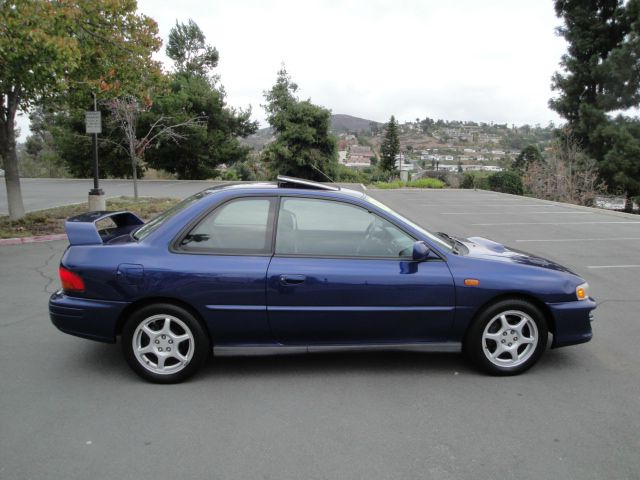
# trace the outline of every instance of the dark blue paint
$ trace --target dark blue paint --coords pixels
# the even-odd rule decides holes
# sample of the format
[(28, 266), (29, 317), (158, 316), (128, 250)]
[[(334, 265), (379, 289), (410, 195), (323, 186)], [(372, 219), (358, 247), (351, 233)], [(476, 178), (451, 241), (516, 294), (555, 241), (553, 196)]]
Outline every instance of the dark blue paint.
[[(368, 202), (366, 196), (357, 192), (304, 190), (262, 184), (213, 188), (206, 191), (142, 240), (136, 242), (129, 233), (140, 223), (133, 214), (99, 212), (69, 219), (67, 229), (71, 244), (60, 263), (80, 275), (87, 285), (84, 293), (56, 293), (50, 297), (51, 321), (64, 332), (96, 340), (114, 342), (126, 308), (136, 302), (155, 301), (175, 301), (190, 307), (203, 319), (216, 345), (249, 344), (335, 344), (425, 342), (462, 342), (469, 324), (480, 309), (495, 299), (505, 295), (524, 296), (538, 303), (551, 315), (555, 347), (585, 342), (591, 338), (590, 312), (596, 307), (594, 300), (576, 301), (575, 288), (585, 281), (561, 265), (479, 238), (462, 239), (465, 249), (459, 254), (447, 251), (411, 225)], [(275, 197), (286, 196), (325, 198), (360, 205), (397, 225), (429, 248), (428, 257), (422, 261), (364, 258), (312, 258), (300, 256), (246, 255), (214, 255), (176, 252), (171, 243), (189, 224), (220, 204), (233, 198), (247, 196)], [(108, 216), (116, 222), (116, 228), (101, 237), (96, 231), (95, 222)], [(464, 286), (466, 278), (479, 279), (479, 287)]]
[[(354, 259), (283, 257), (272, 258), (267, 275), (267, 306), (271, 328), (276, 341), (285, 344), (418, 341), (442, 340), (448, 337), (453, 319), (454, 293), (452, 276), (445, 262), (439, 260), (419, 263), (385, 259)], [(286, 275), (303, 274), (306, 278), (303, 284), (295, 285), (283, 285), (279, 277)], [(405, 263), (414, 263), (417, 269), (413, 273), (401, 266)], [(407, 310), (407, 307), (421, 307), (425, 310)], [(364, 306), (367, 310), (358, 310)]]

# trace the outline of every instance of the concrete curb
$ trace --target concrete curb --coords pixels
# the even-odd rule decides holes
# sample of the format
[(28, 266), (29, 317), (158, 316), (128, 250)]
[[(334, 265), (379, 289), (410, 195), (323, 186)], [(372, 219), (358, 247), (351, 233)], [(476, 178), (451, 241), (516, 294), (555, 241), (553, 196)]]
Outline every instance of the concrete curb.
[(42, 243), (51, 241), (64, 240), (68, 239), (66, 234), (53, 234), (49, 235), (28, 237), (23, 237), (4, 239), (0, 239), (0, 246), (9, 245), (15, 245), (35, 243)]

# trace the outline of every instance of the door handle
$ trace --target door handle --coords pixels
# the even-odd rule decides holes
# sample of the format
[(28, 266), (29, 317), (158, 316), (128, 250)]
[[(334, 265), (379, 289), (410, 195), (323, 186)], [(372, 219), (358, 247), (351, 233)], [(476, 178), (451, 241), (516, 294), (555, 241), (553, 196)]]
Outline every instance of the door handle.
[(304, 282), (306, 278), (304, 275), (284, 274), (280, 276), (280, 283), (283, 285), (298, 285), (304, 283)]

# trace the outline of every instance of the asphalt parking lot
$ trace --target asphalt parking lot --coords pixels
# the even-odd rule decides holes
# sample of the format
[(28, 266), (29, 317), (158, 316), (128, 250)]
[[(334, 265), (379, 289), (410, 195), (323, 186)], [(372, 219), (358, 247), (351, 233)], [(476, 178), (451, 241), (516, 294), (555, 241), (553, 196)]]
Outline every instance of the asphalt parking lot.
[(66, 242), (0, 247), (0, 479), (198, 478), (219, 479), (533, 479), (640, 479), (640, 323), (640, 218), (579, 208), (482, 191), (367, 191), (373, 196), (430, 229), (465, 236), (483, 236), (560, 261), (587, 279), (598, 302), (592, 343), (549, 351), (531, 371), (518, 377), (494, 378), (477, 373), (458, 355), (391, 353), (229, 358), (214, 359), (205, 371), (184, 385), (161, 386), (144, 383), (126, 367), (118, 346), (95, 343), (59, 333), (48, 321), (47, 296), (58, 288), (56, 268)]

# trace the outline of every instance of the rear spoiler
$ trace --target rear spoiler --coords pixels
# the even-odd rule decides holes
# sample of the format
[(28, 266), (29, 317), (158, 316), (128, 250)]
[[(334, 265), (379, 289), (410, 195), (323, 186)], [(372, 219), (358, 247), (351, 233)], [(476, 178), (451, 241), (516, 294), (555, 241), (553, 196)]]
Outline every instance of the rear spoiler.
[[(126, 233), (132, 230), (137, 226), (144, 224), (144, 221), (131, 212), (125, 211), (114, 212), (110, 211), (95, 211), (72, 217), (66, 220), (65, 225), (65, 230), (68, 238), (71, 245), (97, 245), (102, 244), (116, 236)], [(107, 228), (101, 235), (96, 224), (100, 221), (105, 219), (111, 219), (115, 224), (115, 228)]]

